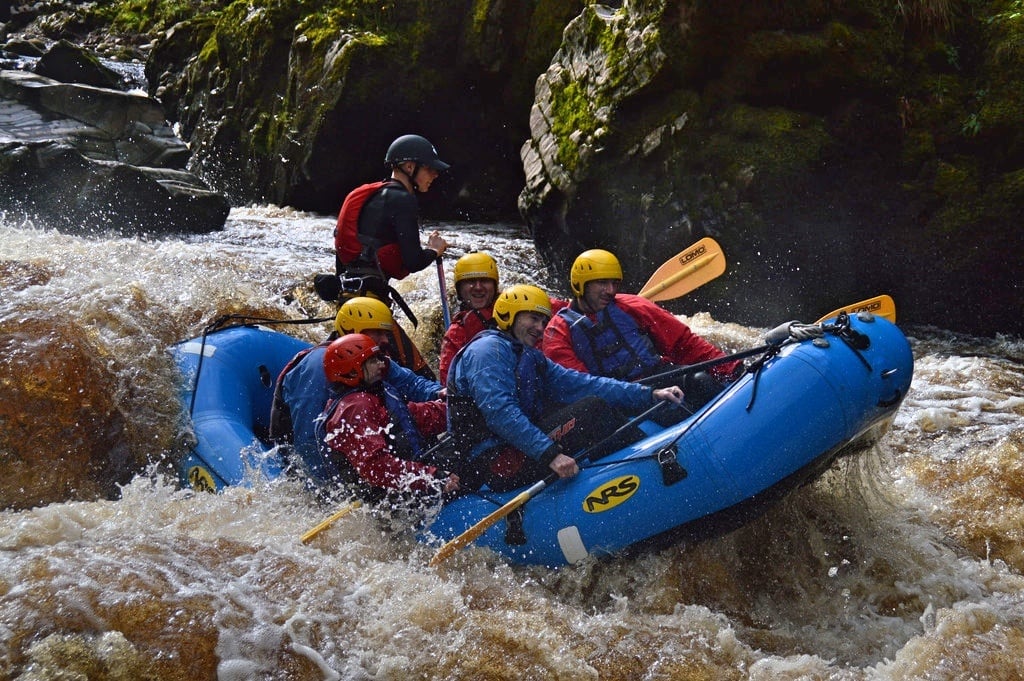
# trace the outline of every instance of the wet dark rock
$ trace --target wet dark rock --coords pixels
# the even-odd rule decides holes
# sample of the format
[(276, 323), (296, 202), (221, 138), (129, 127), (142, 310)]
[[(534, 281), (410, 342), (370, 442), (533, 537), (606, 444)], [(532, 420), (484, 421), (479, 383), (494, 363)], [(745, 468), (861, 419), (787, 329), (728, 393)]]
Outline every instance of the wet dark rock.
[(39, 75), (65, 83), (75, 83), (110, 89), (124, 89), (122, 79), (116, 72), (102, 64), (98, 58), (85, 50), (65, 40), (60, 40), (42, 55), (35, 65), (34, 72)]
[(3, 51), (10, 53), (10, 54), (36, 58), (41, 57), (46, 53), (46, 46), (44, 42), (40, 40), (25, 40), (15, 39), (3, 45)]
[[(142, 93), (122, 91), (123, 79), (79, 48), (60, 42), (37, 62), (34, 73), (18, 70), (0, 70), (0, 209), (10, 217), (74, 233), (113, 232), (128, 234), (156, 234), (170, 232), (205, 232), (222, 228), (230, 209), (227, 199), (185, 168), (191, 155), (188, 147), (168, 125), (160, 102)], [(57, 80), (42, 73), (108, 85), (102, 86)]]

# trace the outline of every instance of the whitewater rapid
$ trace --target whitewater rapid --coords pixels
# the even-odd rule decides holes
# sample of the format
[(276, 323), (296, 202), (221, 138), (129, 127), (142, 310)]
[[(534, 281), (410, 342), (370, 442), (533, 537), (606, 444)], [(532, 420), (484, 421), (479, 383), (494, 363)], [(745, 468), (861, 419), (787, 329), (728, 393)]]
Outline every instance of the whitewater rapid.
[[(306, 546), (298, 537), (330, 513), (291, 480), (262, 481), (215, 496), (181, 489), (172, 473), (175, 446), (187, 425), (180, 418), (174, 367), (165, 349), (225, 312), (251, 311), (297, 319), (323, 313), (318, 301), (301, 293), (313, 273), (330, 271), (332, 218), (261, 205), (234, 210), (223, 233), (178, 238), (73, 237), (20, 224), (0, 223), (0, 276), (5, 276), (0, 322), (25, 331), (7, 336), (6, 350), (34, 343), (32, 320), (60, 318), (88, 337), (110, 382), (109, 399), (128, 420), (121, 443), (134, 469), (113, 500), (61, 500), (28, 510), (0, 512), (0, 677), (13, 679), (79, 678), (226, 679), (1016, 679), (1024, 652), (1024, 428), (1024, 342), (1016, 337), (970, 338), (938, 329), (906, 329), (915, 353), (915, 381), (888, 434), (872, 447), (844, 457), (816, 483), (800, 489), (757, 521), (720, 539), (633, 558), (589, 563), (559, 570), (511, 566), (483, 549), (464, 550), (438, 568), (426, 567), (432, 551), (363, 510), (350, 514)], [(541, 270), (528, 236), (516, 225), (439, 224), (455, 256), (475, 247), (498, 257), (504, 285), (526, 280), (566, 296), (565, 277)], [(436, 341), (440, 314), (437, 273), (429, 269), (401, 282), (400, 291), (422, 322), (414, 335), (426, 348)], [(741, 326), (690, 309), (683, 321), (729, 352), (758, 345), (765, 330)], [(309, 340), (319, 340), (327, 327), (292, 329)]]

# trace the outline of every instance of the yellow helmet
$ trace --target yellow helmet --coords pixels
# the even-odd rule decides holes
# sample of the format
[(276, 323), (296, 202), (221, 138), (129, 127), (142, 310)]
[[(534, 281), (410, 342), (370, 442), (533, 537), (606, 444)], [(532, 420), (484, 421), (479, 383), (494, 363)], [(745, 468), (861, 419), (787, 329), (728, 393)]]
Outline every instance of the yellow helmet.
[(582, 297), (585, 285), (589, 281), (610, 279), (623, 280), (623, 273), (620, 262), (615, 255), (608, 251), (600, 249), (591, 249), (580, 254), (573, 263), (570, 274), (571, 289), (577, 297)]
[(390, 310), (386, 304), (379, 300), (364, 296), (347, 299), (340, 308), (336, 316), (334, 324), (335, 330), (340, 334), (361, 333), (369, 329), (391, 330), (393, 326), (393, 317)]
[(493, 309), (493, 317), (499, 329), (505, 331), (511, 327), (517, 314), (521, 312), (535, 312), (551, 317), (552, 311), (550, 300), (547, 294), (536, 286), (519, 284), (511, 287), (502, 292), (495, 301)]
[(498, 285), (499, 278), (497, 265), (495, 259), (486, 252), (471, 252), (465, 254), (456, 261), (454, 268), (454, 282), (456, 286), (461, 280), (482, 278), (491, 279)]

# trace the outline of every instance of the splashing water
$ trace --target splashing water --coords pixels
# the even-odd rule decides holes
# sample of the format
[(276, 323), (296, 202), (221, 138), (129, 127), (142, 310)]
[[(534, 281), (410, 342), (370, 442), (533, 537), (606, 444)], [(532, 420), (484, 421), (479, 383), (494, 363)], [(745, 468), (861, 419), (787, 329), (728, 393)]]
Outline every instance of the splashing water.
[[(166, 349), (225, 312), (255, 313), (283, 320), (331, 314), (309, 291), (312, 274), (330, 271), (332, 218), (270, 207), (235, 208), (223, 233), (189, 237), (77, 238), (24, 225), (0, 225), (0, 323), (8, 378), (26, 376), (25, 364), (62, 348), (92, 369), (74, 391), (97, 403), (84, 411), (71, 394), (69, 420), (99, 409), (121, 416), (122, 430), (92, 433), (92, 444), (118, 442), (114, 466), (128, 471), (109, 501), (79, 501), (82, 490), (30, 509), (0, 512), (0, 666), (4, 678), (265, 679), (553, 678), (572, 679), (1016, 679), (1024, 653), (1024, 434), (1024, 343), (1016, 338), (976, 339), (933, 329), (914, 329), (915, 381), (889, 432), (876, 445), (842, 457), (829, 472), (744, 528), (708, 543), (556, 570), (509, 565), (483, 549), (464, 550), (438, 569), (425, 567), (431, 551), (363, 508), (350, 514), (305, 546), (298, 538), (330, 513), (292, 480), (254, 480), (251, 487), (210, 495), (179, 489), (166, 471), (185, 426), (178, 412), (176, 375)], [(539, 269), (531, 242), (517, 225), (437, 224), (456, 255), (485, 248), (500, 261), (503, 286), (524, 280), (566, 296), (564, 278)], [(429, 269), (400, 282), (399, 289), (421, 321), (413, 336), (429, 355), (440, 331), (437, 274)], [(728, 352), (759, 344), (764, 330), (738, 326), (695, 310), (684, 321)], [(36, 403), (24, 382), (6, 384), (18, 407), (0, 413), (5, 432)], [(21, 443), (68, 441), (75, 423), (21, 434)], [(326, 335), (327, 324), (287, 329), (312, 342)], [(42, 383), (57, 380), (42, 368), (27, 375)], [(54, 409), (34, 422), (60, 421), (66, 414)], [(65, 462), (82, 444), (77, 440), (56, 460)], [(105, 401), (89, 392), (100, 382)]]

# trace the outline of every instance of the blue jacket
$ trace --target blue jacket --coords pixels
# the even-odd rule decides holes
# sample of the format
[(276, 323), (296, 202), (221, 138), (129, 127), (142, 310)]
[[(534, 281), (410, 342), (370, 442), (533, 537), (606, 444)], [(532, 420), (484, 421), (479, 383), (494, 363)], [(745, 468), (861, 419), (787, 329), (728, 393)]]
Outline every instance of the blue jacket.
[[(479, 334), (456, 355), (448, 376), (449, 400), (455, 394), (471, 399), (482, 414), (485, 427), (495, 436), (474, 447), (471, 457), (502, 441), (518, 449), (536, 461), (555, 443), (533, 423), (547, 412), (589, 396), (597, 396), (612, 405), (631, 410), (639, 410), (652, 405), (652, 391), (650, 387), (582, 373), (565, 368), (549, 360), (538, 349), (525, 346), (506, 333), (494, 330), (485, 330)], [(452, 423), (453, 408), (449, 405), (449, 431), (467, 425)]]
[(384, 375), (384, 381), (390, 388), (407, 402), (423, 402), (438, 399), (438, 394), (442, 389), (442, 385), (436, 381), (428, 379), (416, 373), (410, 369), (389, 358), (387, 368)]
[(308, 455), (317, 453), (317, 444), (314, 429), (314, 421), (320, 414), (329, 395), (329, 387), (323, 367), (323, 359), (327, 346), (326, 342), (309, 350), (291, 368), (286, 370), (279, 378), (271, 420), (271, 436), (279, 440), (288, 438), (289, 429), (294, 452), (304, 459)]

